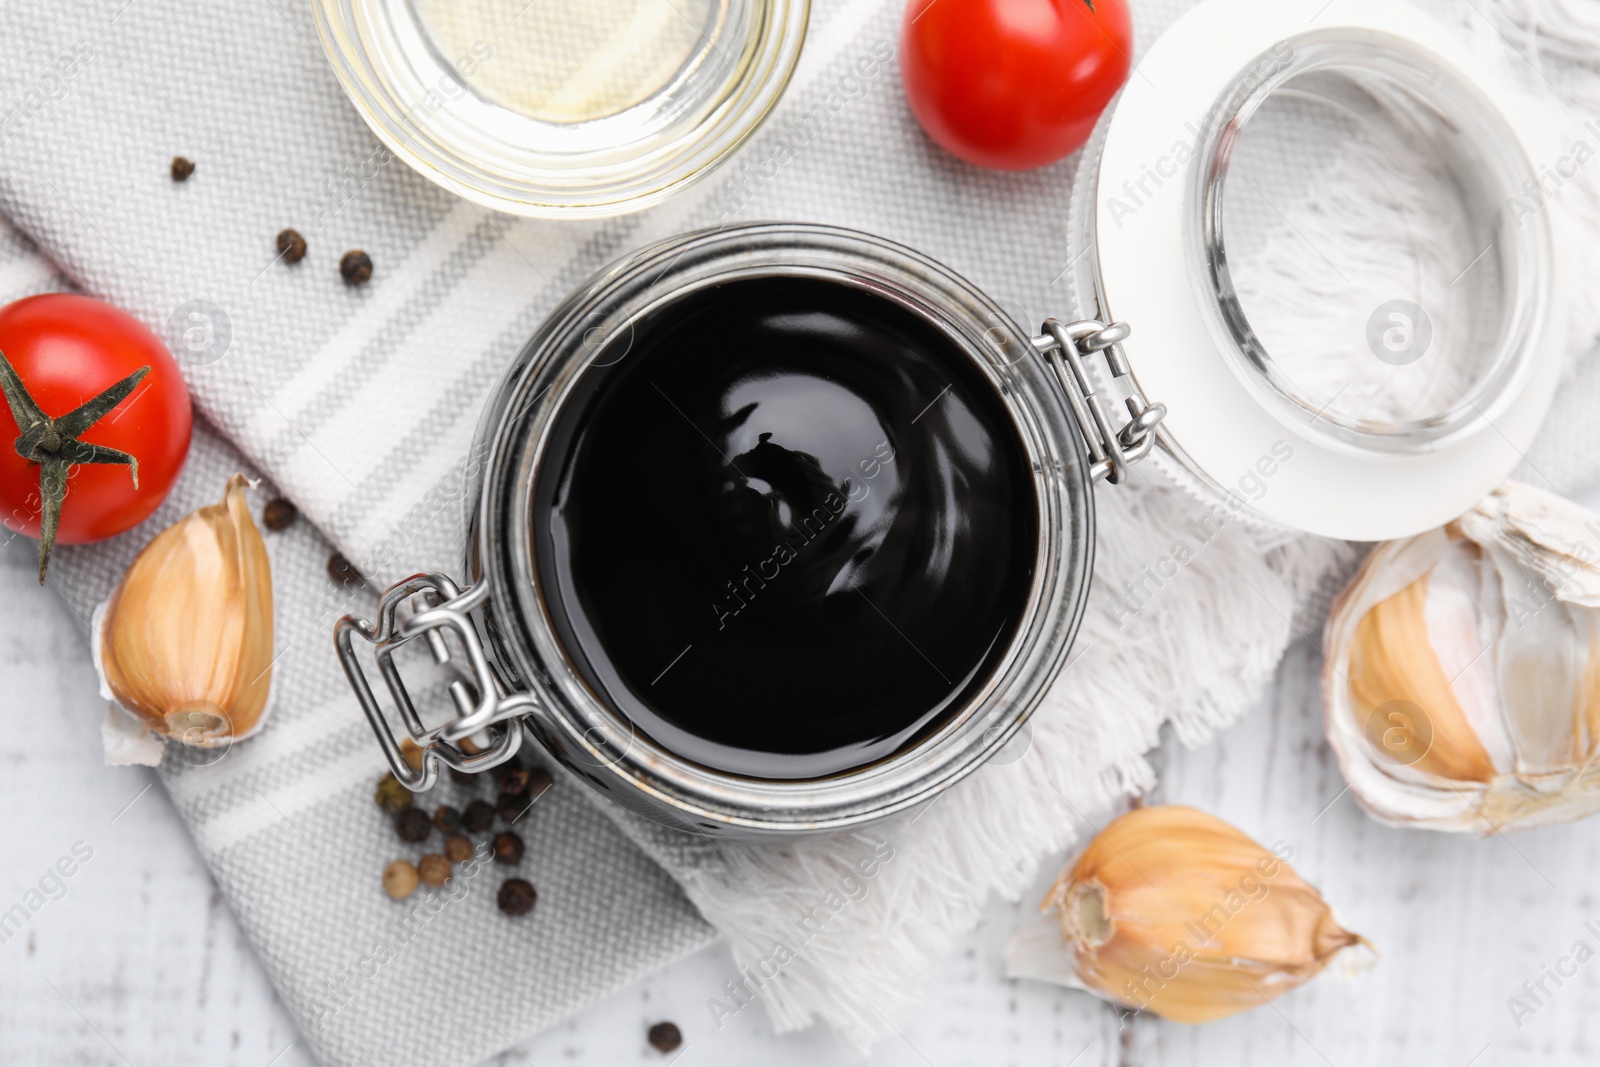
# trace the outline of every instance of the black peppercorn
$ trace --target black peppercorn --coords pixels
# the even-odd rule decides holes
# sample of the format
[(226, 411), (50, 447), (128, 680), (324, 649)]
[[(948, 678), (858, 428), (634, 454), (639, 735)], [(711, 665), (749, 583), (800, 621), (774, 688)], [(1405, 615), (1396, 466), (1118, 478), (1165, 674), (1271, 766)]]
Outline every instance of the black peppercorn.
[(499, 792), (506, 796), (521, 796), (527, 793), (530, 779), (530, 772), (527, 768), (515, 767), (503, 774), (500, 778), (498, 784)]
[(191, 176), (195, 169), (195, 163), (182, 156), (174, 156), (171, 162), (170, 171), (172, 180), (176, 182), (184, 182)]
[(275, 240), (277, 250), (281, 259), (286, 263), (293, 264), (300, 262), (307, 253), (307, 243), (304, 237), (296, 230), (292, 228), (286, 228), (278, 233)]
[(452, 872), (452, 864), (445, 856), (438, 854), (430, 854), (423, 857), (417, 865), (419, 876), (421, 881), (431, 887), (437, 888), (442, 886), (450, 879)]
[(537, 799), (553, 785), (553, 778), (549, 771), (542, 767), (535, 767), (530, 770), (527, 792), (530, 799)]
[(467, 837), (458, 834), (447, 838), (444, 847), (444, 855), (453, 863), (463, 863), (472, 858), (475, 850), (473, 844)]
[(516, 865), (521, 862), (525, 854), (525, 845), (522, 838), (516, 833), (509, 831), (502, 831), (493, 838), (493, 855), (495, 862), (507, 865)]
[(483, 833), (492, 827), (495, 815), (495, 808), (483, 799), (475, 799), (467, 806), (462, 815), (461, 825), (467, 831), (473, 833)]
[(447, 805), (443, 805), (436, 810), (433, 820), (436, 827), (443, 833), (449, 835), (457, 832), (461, 824), (460, 812), (454, 807)]
[(385, 811), (391, 814), (395, 814), (412, 806), (414, 801), (414, 795), (391, 773), (385, 775), (379, 782), (375, 792), (375, 802)]
[(369, 281), (373, 272), (373, 264), (371, 259), (364, 251), (353, 250), (344, 254), (340, 263), (340, 272), (347, 285), (363, 285)]
[(420, 842), (427, 839), (433, 828), (433, 824), (426, 812), (421, 809), (413, 807), (401, 812), (395, 819), (395, 829), (401, 839), (408, 842)]
[(525, 915), (533, 909), (537, 898), (536, 890), (527, 880), (514, 878), (506, 881), (499, 890), (497, 901), (499, 909), (506, 915), (515, 917)]
[(298, 514), (297, 507), (291, 502), (282, 498), (275, 498), (267, 503), (263, 512), (263, 523), (270, 531), (281, 531), (289, 527), (297, 520)]
[(496, 804), (496, 810), (500, 818), (508, 824), (514, 824), (524, 816), (532, 805), (532, 800), (526, 797), (501, 794)]
[(354, 586), (360, 584), (363, 580), (361, 575), (353, 565), (341, 553), (334, 553), (329, 559), (327, 565), (327, 572), (329, 576), (335, 583), (345, 586)]
[(458, 785), (469, 786), (475, 785), (478, 780), (478, 776), (471, 772), (463, 771), (452, 767), (448, 769), (451, 780)]
[(651, 1026), (648, 1031), (647, 1038), (651, 1046), (660, 1052), (667, 1053), (673, 1052), (682, 1045), (682, 1035), (678, 1026), (671, 1022), (661, 1022)]

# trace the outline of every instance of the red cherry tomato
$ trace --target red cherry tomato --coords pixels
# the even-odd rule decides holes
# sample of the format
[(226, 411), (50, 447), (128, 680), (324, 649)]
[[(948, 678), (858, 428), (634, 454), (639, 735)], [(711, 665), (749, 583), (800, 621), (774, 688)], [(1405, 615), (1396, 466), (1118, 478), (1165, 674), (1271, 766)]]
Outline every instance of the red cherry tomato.
[(906, 10), (901, 39), (901, 73), (906, 96), (919, 121), (936, 142), (960, 158), (985, 167), (1009, 170), (1031, 169), (1057, 161), (1084, 145), (1104, 108), (1127, 79), (1131, 66), (1132, 26), (1125, 0), (911, 0)]
[[(41, 469), (55, 456), (90, 457), (66, 467), (66, 488), (55, 541), (70, 544), (92, 542), (120, 534), (148, 518), (168, 495), (182, 468), (190, 445), (192, 418), (189, 395), (176, 362), (156, 335), (131, 315), (98, 300), (72, 293), (31, 296), (0, 309), (0, 353), (16, 374), (0, 408), (0, 523), (30, 536), (40, 537), (42, 513)], [(87, 452), (48, 442), (30, 449), (31, 460), (18, 452), (30, 443), (16, 415), (20, 382), (24, 408), (29, 405), (56, 421), (146, 366), (149, 370), (120, 401), (76, 435), (82, 446), (100, 446)], [(137, 460), (137, 488), (131, 466), (113, 457), (120, 454)]]

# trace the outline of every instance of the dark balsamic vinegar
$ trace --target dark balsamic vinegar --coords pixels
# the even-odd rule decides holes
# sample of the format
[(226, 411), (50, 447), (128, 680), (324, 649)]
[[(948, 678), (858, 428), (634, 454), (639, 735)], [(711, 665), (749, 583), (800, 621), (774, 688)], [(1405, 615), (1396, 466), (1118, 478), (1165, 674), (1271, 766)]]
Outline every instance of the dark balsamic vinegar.
[(1037, 533), (1031, 469), (999, 396), (965, 354), (935, 328), (881, 295), (816, 279), (766, 278), (728, 283), (680, 296), (602, 353), (562, 409), (533, 498), (537, 573), (551, 622), (580, 674), (604, 704), (663, 747), (709, 768), (758, 778), (793, 779), (831, 775), (877, 761), (944, 723), (994, 671), (1016, 632), (1030, 589)]

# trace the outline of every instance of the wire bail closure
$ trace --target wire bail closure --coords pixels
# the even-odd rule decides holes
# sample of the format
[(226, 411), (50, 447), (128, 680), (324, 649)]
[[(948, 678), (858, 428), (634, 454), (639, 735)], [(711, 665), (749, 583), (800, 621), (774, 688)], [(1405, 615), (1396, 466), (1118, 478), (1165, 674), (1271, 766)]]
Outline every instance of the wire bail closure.
[[(341, 664), (397, 780), (414, 792), (428, 791), (436, 783), (440, 764), (464, 772), (478, 772), (498, 766), (516, 756), (522, 740), (519, 718), (539, 709), (534, 697), (524, 692), (505, 694), (493, 673), (471, 613), (488, 602), (488, 586), (484, 583), (463, 590), (445, 574), (417, 574), (388, 589), (379, 600), (377, 625), (347, 614), (335, 623), (335, 642)], [(396, 651), (419, 638), (425, 638), (436, 664), (455, 664), (445, 634), (453, 633), (465, 651), (468, 670), (447, 685), (457, 716), (432, 729), (424, 725), (393, 658)], [(422, 749), (422, 766), (412, 769), (353, 648), (356, 635), (369, 644), (410, 739)], [(469, 753), (460, 744), (485, 730), (491, 735), (488, 743)], [(398, 609), (411, 601), (414, 611), (402, 619)]]
[[(1168, 411), (1164, 404), (1150, 402), (1140, 389), (1120, 344), (1131, 332), (1127, 324), (1120, 322), (1105, 323), (1095, 320), (1080, 320), (1064, 324), (1052, 317), (1042, 324), (1043, 335), (1033, 338), (1034, 346), (1054, 369), (1089, 451), (1092, 480), (1119, 484), (1124, 481), (1131, 466), (1148, 455), (1155, 443), (1155, 431)], [(1102, 353), (1114, 380), (1124, 384), (1129, 421), (1119, 430), (1115, 428), (1098, 392), (1088, 360), (1094, 353)]]

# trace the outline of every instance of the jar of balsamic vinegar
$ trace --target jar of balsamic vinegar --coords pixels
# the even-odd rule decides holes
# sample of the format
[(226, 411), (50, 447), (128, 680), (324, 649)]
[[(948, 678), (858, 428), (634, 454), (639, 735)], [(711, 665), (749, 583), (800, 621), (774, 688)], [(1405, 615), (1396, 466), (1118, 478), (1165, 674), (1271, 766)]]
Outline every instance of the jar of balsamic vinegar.
[[(1406, 536), (1453, 519), (1510, 472), (1546, 410), (1559, 372), (1565, 304), (1552, 212), (1521, 214), (1513, 202), (1549, 144), (1540, 110), (1489, 78), (1443, 30), (1410, 9), (1366, 0), (1206, 0), (1157, 43), (1089, 146), (1072, 199), (1073, 288), (1081, 313), (1026, 330), (985, 293), (939, 262), (882, 238), (826, 226), (770, 223), (689, 234), (640, 251), (600, 273), (552, 313), (507, 372), (479, 426), (480, 469), (463, 583), (440, 574), (414, 576), (385, 593), (375, 622), (343, 618), (335, 634), (343, 665), (397, 776), (414, 790), (431, 787), (441, 765), (476, 771), (510, 758), (527, 735), (597, 789), (637, 812), (703, 833), (770, 836), (846, 828), (928, 801), (1005, 745), (1059, 675), (1082, 619), (1093, 561), (1095, 482), (1118, 482), (1147, 454), (1195, 492), (1226, 500), (1258, 522), (1356, 540)], [(1470, 323), (1440, 323), (1426, 357), (1392, 365), (1405, 394), (1352, 408), (1324, 384), (1360, 377), (1278, 342), (1249, 310), (1233, 226), (1245, 134), (1285, 99), (1387, 131), (1448, 179), (1453, 240), (1486, 245), (1466, 294)], [(415, 707), (394, 653), (418, 639), (463, 669), (445, 715)], [(426, 755), (413, 772), (357, 654), (357, 637), (372, 645), (397, 717)], [(1244, 500), (1231, 487), (1269, 458), (1273, 492)]]

